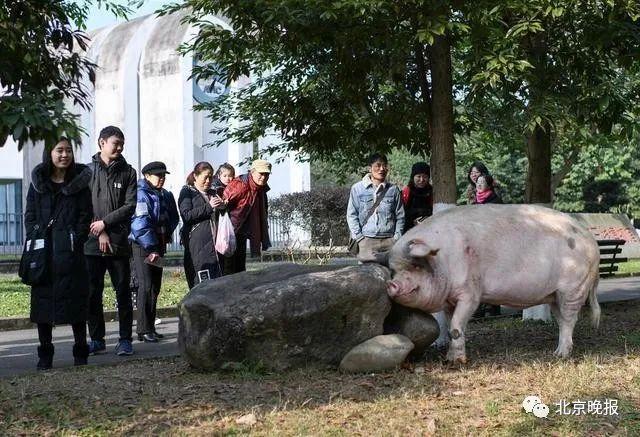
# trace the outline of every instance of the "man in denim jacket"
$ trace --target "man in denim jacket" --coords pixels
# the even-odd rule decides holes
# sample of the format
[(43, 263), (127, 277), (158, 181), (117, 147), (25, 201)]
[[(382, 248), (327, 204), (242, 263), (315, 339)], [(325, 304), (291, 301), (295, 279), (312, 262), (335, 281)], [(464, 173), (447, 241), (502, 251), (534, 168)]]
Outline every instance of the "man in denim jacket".
[[(369, 171), (362, 180), (352, 186), (347, 211), (347, 221), (352, 239), (357, 241), (359, 249), (358, 259), (363, 262), (377, 261), (379, 257), (375, 254), (388, 251), (395, 242), (400, 238), (404, 223), (404, 212), (399, 188), (386, 181), (388, 170), (388, 161), (385, 155), (375, 153), (368, 158)], [(384, 196), (369, 218), (365, 220), (374, 203), (384, 191)]]

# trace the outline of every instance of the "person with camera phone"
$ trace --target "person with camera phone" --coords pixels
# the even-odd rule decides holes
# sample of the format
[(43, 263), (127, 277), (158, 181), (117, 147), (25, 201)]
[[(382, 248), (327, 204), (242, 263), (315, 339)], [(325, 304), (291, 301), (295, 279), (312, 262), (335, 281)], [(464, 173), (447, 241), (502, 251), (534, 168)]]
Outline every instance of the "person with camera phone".
[(184, 267), (189, 289), (205, 280), (217, 278), (223, 275), (218, 254), (215, 250), (215, 245), (219, 212), (225, 209), (225, 203), (211, 186), (213, 175), (213, 168), (210, 163), (202, 161), (196, 164), (193, 170), (187, 177), (186, 184), (181, 190), (178, 202), (178, 206), (183, 225), (181, 232), (181, 241), (184, 247)]

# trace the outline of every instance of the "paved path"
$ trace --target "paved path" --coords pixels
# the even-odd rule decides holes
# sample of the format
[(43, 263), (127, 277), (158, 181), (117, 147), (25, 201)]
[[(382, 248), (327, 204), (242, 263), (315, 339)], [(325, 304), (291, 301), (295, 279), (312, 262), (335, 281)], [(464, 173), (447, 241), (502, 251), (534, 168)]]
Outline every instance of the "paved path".
[[(93, 356), (89, 356), (89, 365), (95, 365), (114, 364), (133, 359), (161, 357), (179, 355), (177, 342), (178, 318), (170, 318), (162, 319), (162, 323), (156, 326), (157, 331), (165, 336), (159, 343), (144, 343), (133, 340), (134, 356), (116, 356), (114, 350), (118, 340), (118, 322), (106, 322), (106, 337), (107, 353)], [(36, 350), (38, 344), (36, 328), (0, 332), (0, 377), (7, 377), (36, 372), (37, 354)], [(73, 334), (70, 325), (63, 325), (55, 328), (53, 332), (53, 339), (55, 350), (53, 368), (58, 369), (73, 366), (72, 348), (73, 344)], [(134, 323), (134, 337), (136, 337)]]
[[(115, 355), (114, 349), (118, 339), (118, 322), (110, 322), (106, 324), (107, 336), (107, 353), (89, 357), (89, 365), (96, 365), (113, 364), (132, 359), (174, 356), (179, 354), (177, 343), (178, 318), (168, 318), (163, 320), (161, 324), (157, 326), (158, 331), (166, 336), (157, 344), (134, 342), (134, 355), (130, 357), (122, 357)], [(36, 349), (38, 345), (36, 329), (19, 330), (0, 332), (0, 377), (7, 377), (36, 372), (35, 365), (37, 361)], [(598, 292), (599, 302), (607, 302), (640, 299), (640, 277), (601, 280)], [(54, 368), (58, 369), (73, 366), (72, 348), (73, 338), (70, 326), (61, 326), (54, 329), (53, 336), (56, 349), (54, 357)]]

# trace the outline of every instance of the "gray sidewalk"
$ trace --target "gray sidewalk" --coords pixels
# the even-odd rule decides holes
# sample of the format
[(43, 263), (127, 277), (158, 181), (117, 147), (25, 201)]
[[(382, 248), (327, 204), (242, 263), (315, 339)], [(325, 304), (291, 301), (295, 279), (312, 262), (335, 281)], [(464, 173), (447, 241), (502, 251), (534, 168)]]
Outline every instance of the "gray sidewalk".
[[(89, 356), (89, 365), (95, 365), (116, 364), (128, 360), (146, 358), (153, 358), (179, 355), (177, 342), (178, 318), (174, 317), (167, 319), (162, 319), (162, 323), (156, 326), (157, 331), (165, 337), (157, 343), (144, 343), (133, 340), (134, 356), (116, 356), (114, 350), (118, 340), (118, 322), (106, 322), (106, 337), (107, 353)], [(7, 377), (36, 372), (35, 366), (37, 361), (36, 349), (38, 345), (36, 328), (0, 332), (0, 377)], [(73, 343), (73, 334), (70, 325), (63, 325), (55, 328), (53, 332), (53, 339), (55, 350), (53, 365), (54, 369), (73, 367), (72, 347)], [(134, 338), (137, 338), (134, 325)]]
[[(107, 353), (89, 357), (89, 365), (99, 365), (119, 363), (127, 360), (145, 358), (154, 358), (166, 356), (174, 356), (179, 354), (177, 343), (178, 321), (176, 317), (162, 319), (162, 323), (156, 327), (158, 331), (166, 337), (158, 343), (144, 343), (133, 341), (135, 355), (128, 357), (115, 356), (114, 349), (118, 339), (118, 322), (110, 322), (106, 324), (107, 338)], [(36, 328), (0, 332), (0, 377), (7, 377), (36, 372), (35, 365), (37, 361), (36, 350), (38, 344)], [(640, 277), (621, 278), (601, 280), (598, 291), (598, 298), (601, 303), (629, 300), (640, 299)], [(72, 348), (73, 342), (73, 336), (70, 326), (65, 325), (54, 328), (53, 337), (56, 349), (54, 357), (54, 370), (73, 366)]]

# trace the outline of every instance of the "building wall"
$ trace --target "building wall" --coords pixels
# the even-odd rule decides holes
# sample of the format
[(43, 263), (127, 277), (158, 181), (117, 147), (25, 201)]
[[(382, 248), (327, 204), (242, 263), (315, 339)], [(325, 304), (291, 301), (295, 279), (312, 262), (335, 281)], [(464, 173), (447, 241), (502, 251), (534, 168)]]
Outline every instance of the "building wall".
[[(202, 95), (199, 85), (190, 79), (193, 59), (190, 55), (180, 56), (176, 49), (194, 35), (194, 30), (181, 22), (183, 12), (161, 17), (151, 15), (90, 32), (91, 41), (86, 55), (98, 65), (94, 84), (86, 77), (85, 84), (93, 92), (90, 99), (93, 105), (89, 111), (67, 102), (68, 107), (80, 116), (80, 122), (86, 131), (82, 146), (75, 150), (77, 162), (87, 163), (98, 150), (98, 133), (104, 126), (113, 125), (120, 127), (125, 135), (124, 157), (138, 172), (148, 162), (158, 160), (165, 162), (170, 172), (165, 187), (177, 196), (185, 181), (186, 176), (198, 161), (207, 160), (216, 168), (225, 161), (236, 167), (237, 174), (246, 173), (247, 165), (239, 165), (253, 155), (254, 145), (226, 141), (220, 148), (202, 147), (215, 140), (210, 132), (214, 126), (204, 113), (193, 111), (194, 95)], [(284, 156), (261, 156), (274, 164), (270, 185), (270, 196), (309, 189), (309, 164), (296, 161), (294, 153)], [(41, 161), (43, 144), (25, 145), (25, 152), (18, 153), (15, 144), (11, 143), (0, 149), (0, 179), (22, 180), (23, 200), (29, 187), (31, 170)], [(267, 135), (258, 142), (258, 149), (264, 149), (279, 139), (273, 135)], [(250, 83), (246, 77), (230, 87), (237, 88)], [(220, 17), (210, 17), (221, 25), (228, 26)], [(239, 122), (231, 119), (232, 125)]]

